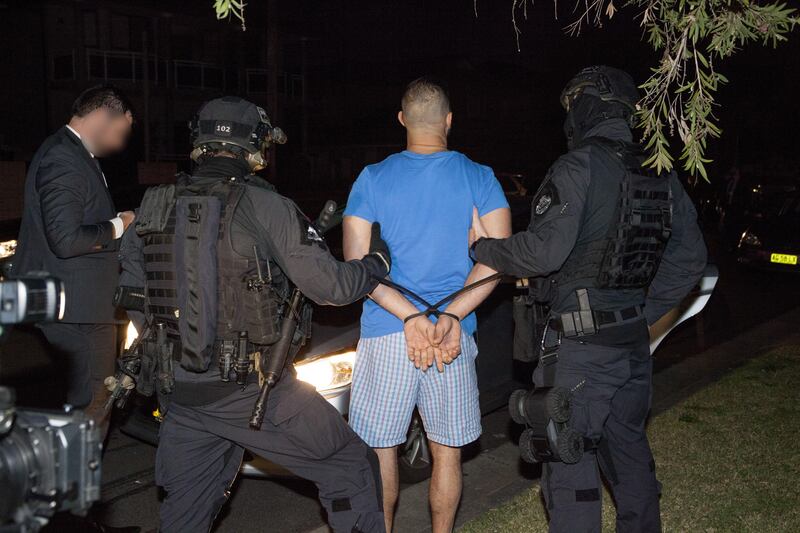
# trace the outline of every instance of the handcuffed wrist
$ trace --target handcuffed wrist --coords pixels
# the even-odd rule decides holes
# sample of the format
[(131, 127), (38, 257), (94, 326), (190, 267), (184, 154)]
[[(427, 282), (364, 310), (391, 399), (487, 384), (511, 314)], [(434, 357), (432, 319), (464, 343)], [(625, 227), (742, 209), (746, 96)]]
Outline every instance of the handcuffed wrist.
[(420, 312), (419, 312), (411, 314), (404, 318), (403, 321), (404, 324), (408, 322), (413, 319), (423, 316), (427, 316), (427, 313), (424, 311)]
[(459, 316), (453, 313), (443, 311), (431, 310), (430, 309), (414, 313), (409, 315), (403, 320), (404, 324), (413, 319), (422, 316), (428, 317), (431, 316), (438, 318), (442, 316), (446, 316), (451, 318), (459, 322), (462, 320)]

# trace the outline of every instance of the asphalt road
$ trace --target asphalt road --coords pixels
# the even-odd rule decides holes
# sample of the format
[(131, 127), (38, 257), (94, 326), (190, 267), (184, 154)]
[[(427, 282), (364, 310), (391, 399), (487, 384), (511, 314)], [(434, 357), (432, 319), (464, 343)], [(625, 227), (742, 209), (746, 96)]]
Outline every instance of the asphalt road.
[[(767, 321), (797, 306), (797, 297), (800, 293), (800, 276), (780, 275), (741, 269), (727, 253), (714, 251), (712, 239), (712, 256), (720, 271), (720, 280), (707, 308), (698, 319), (691, 320), (674, 331), (656, 353), (656, 372), (663, 371), (672, 365)], [(218, 520), (215, 532), (270, 531), (310, 531), (324, 524), (323, 512), (316, 500), (316, 488), (309, 483), (294, 479), (239, 479), (234, 488), (233, 498)], [(112, 525), (140, 525), (144, 531), (155, 529), (160, 495), (152, 477), (155, 448), (112, 430), (104, 459), (102, 502), (97, 511)], [(35, 329), (13, 331), (0, 353), (0, 383), (17, 386), (20, 405), (47, 405), (59, 391), (57, 368), (43, 350)], [(484, 436), (465, 451), (465, 460), (470, 461), (482, 453), (514, 440), (518, 432), (503, 409), (483, 417)], [(66, 531), (61, 527), (47, 529), (51, 531)]]

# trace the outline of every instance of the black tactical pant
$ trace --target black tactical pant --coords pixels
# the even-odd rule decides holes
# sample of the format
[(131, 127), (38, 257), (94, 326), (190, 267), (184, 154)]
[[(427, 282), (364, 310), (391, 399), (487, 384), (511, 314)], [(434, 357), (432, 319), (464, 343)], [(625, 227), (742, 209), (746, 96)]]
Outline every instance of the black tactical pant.
[[(661, 530), (659, 505), (660, 485), (656, 479), (653, 458), (645, 432), (645, 424), (650, 408), (652, 388), (652, 362), (646, 337), (635, 349), (614, 348), (565, 339), (560, 347), (554, 385), (574, 389), (570, 425), (585, 436), (599, 442), (598, 449), (587, 452), (577, 464), (545, 463), (543, 467), (542, 490), (550, 518), (550, 532), (565, 533), (601, 532), (601, 500), (602, 488), (599, 469), (610, 485), (617, 508), (617, 532), (657, 532)], [(544, 376), (541, 364), (534, 373), (534, 382), (540, 387)]]
[(248, 427), (248, 421), (259, 389), (255, 385), (205, 406), (191, 407), (171, 403), (161, 427), (156, 463), (156, 482), (167, 491), (160, 510), (160, 531), (164, 533), (183, 532), (199, 533), (209, 531), (217, 514), (228, 497), (230, 488), (239, 470), (245, 448), (316, 484), (331, 527), (337, 532), (385, 532), (382, 508), (381, 483), (377, 459), (374, 453), (347, 425), (339, 413), (310, 387), (287, 375), (273, 391), (262, 429), (256, 432)]

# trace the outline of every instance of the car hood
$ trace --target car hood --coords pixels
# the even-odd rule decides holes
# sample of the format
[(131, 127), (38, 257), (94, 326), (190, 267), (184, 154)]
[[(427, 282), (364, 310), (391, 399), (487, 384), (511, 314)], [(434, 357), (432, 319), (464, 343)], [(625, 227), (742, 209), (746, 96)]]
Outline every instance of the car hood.
[(343, 307), (315, 306), (311, 337), (296, 357), (297, 361), (314, 358), (323, 355), (332, 354), (355, 349), (360, 336), (360, 321), (361, 307), (360, 302)]

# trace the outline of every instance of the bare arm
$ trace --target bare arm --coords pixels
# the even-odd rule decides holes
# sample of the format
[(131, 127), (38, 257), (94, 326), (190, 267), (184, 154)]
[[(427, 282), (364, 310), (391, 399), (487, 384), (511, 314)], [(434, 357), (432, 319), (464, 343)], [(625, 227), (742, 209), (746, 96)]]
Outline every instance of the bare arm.
[[(420, 316), (403, 323), (408, 349), (408, 355), (418, 368), (426, 369), (431, 365), (424, 362), (433, 360), (434, 354), (429, 338), (433, 336), (435, 327), (427, 317)], [(345, 261), (362, 259), (369, 251), (372, 223), (359, 217), (353, 216), (345, 216), (343, 222), (343, 249)], [(379, 284), (369, 295), (373, 300), (402, 321), (407, 317), (418, 312), (417, 308), (395, 289)]]
[[(456, 315), (462, 320), (483, 302), (492, 292), (499, 281), (495, 281), (466, 292), (461, 295), (448, 305), (446, 311)], [(511, 236), (511, 213), (509, 208), (499, 208), (480, 217), (480, 221), (489, 238), (505, 238)], [(466, 281), (465, 286), (497, 273), (493, 268), (477, 262), (473, 267)]]
[[(436, 356), (438, 361), (440, 357), (445, 363), (449, 363), (460, 354), (460, 342), (461, 332), (460, 323), (443, 314), (437, 322), (434, 339), (439, 340)], [(451, 302), (446, 309), (446, 313), (451, 313), (458, 316), (461, 321), (483, 302), (491, 293), (499, 282), (495, 281), (483, 285), (464, 293)], [(511, 235), (511, 214), (509, 208), (501, 208), (490, 212), (481, 217), (477, 217), (477, 209), (474, 210), (482, 229), (489, 238), (505, 238)], [(477, 262), (473, 267), (466, 281), (465, 286), (483, 279), (497, 273), (493, 268)]]
[[(372, 223), (359, 217), (353, 216), (345, 216), (343, 222), (343, 252), (345, 261), (362, 259), (369, 251)], [(417, 308), (395, 289), (379, 284), (370, 294), (371, 298), (382, 307), (403, 321), (408, 316), (417, 312)]]

